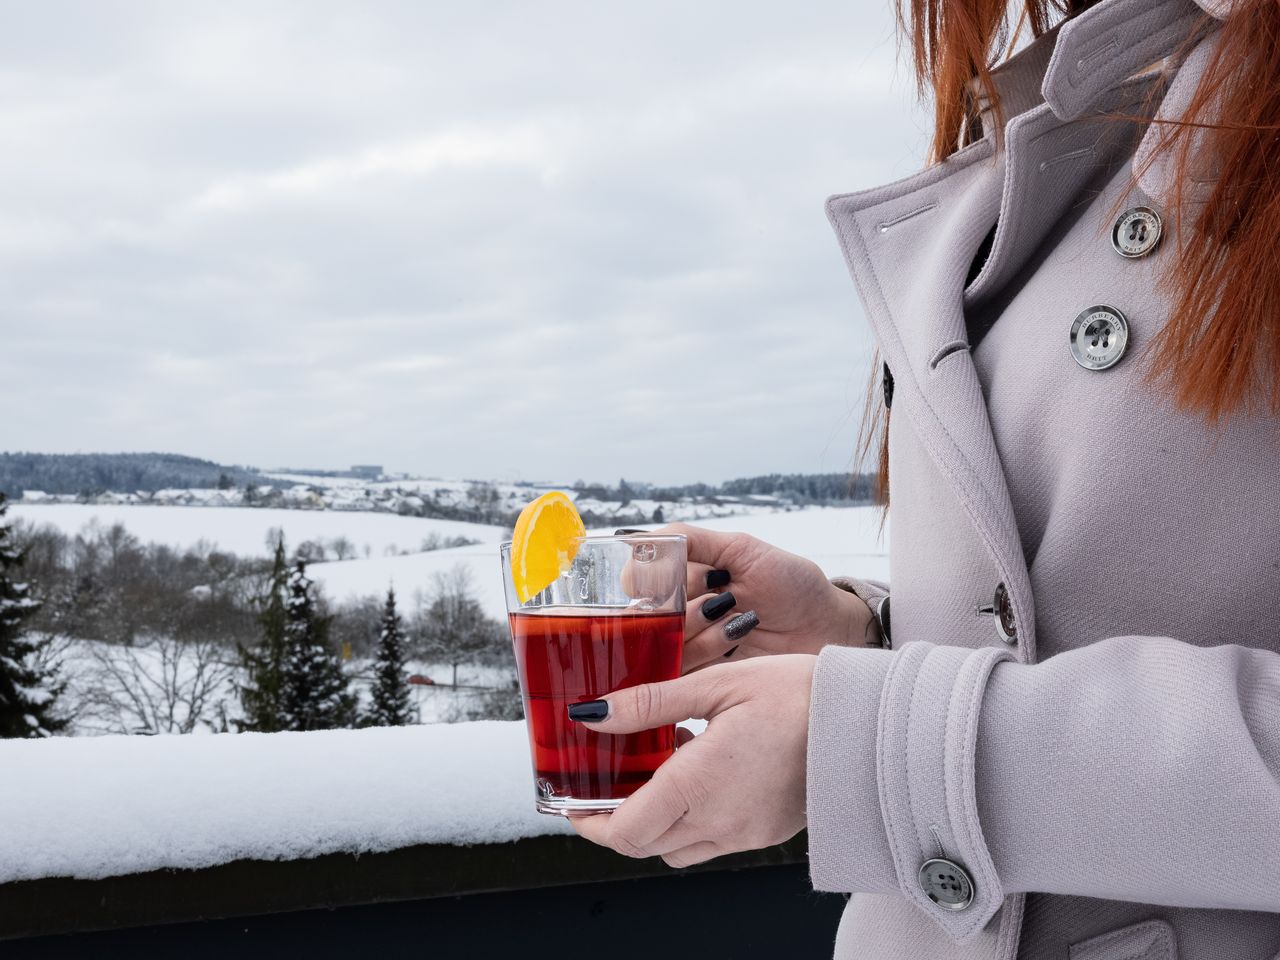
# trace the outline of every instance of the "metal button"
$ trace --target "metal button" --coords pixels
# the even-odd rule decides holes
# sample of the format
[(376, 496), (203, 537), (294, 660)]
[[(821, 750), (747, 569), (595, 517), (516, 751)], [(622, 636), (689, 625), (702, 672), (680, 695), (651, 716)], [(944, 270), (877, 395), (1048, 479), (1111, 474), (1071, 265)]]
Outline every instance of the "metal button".
[(1096, 371), (1106, 370), (1119, 362), (1125, 353), (1129, 338), (1129, 326), (1126, 317), (1116, 308), (1106, 305), (1095, 305), (1087, 308), (1075, 318), (1070, 330), (1070, 346), (1073, 358), (1083, 368)]
[(921, 866), (918, 877), (921, 888), (932, 902), (945, 909), (952, 911), (960, 911), (966, 909), (972, 902), (974, 894), (974, 886), (967, 872), (957, 864), (947, 859), (930, 859)]
[(994, 608), (997, 631), (1006, 643), (1017, 644), (1017, 632), (1015, 619), (1010, 596), (1005, 584), (1002, 582), (997, 585), (994, 596)]
[(998, 635), (1008, 644), (1017, 644), (1017, 635), (1016, 624), (1011, 600), (1006, 585), (1002, 582), (997, 585), (992, 604), (979, 606), (976, 611), (980, 615), (994, 616)]
[(1161, 240), (1163, 226), (1161, 216), (1153, 209), (1143, 206), (1128, 209), (1120, 215), (1113, 228), (1112, 237), (1112, 244), (1117, 253), (1126, 258), (1135, 259), (1145, 256), (1154, 250)]

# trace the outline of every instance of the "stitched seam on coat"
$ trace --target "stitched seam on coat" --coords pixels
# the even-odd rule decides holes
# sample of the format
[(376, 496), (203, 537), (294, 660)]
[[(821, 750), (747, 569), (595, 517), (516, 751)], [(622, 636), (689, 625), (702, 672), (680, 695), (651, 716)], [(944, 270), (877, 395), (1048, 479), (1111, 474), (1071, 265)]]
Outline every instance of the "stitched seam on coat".
[[(1007, 650), (988, 648), (967, 657), (953, 692), (953, 701), (966, 691), (964, 681), (968, 679), (967, 700), (963, 709), (964, 732), (957, 761), (960, 765), (960, 825), (964, 828), (968, 847), (975, 854), (970, 866), (982, 875), (986, 890), (984, 898), (989, 906), (1002, 890), (978, 817), (976, 799), (976, 747), (977, 727), (989, 677), (998, 663), (1011, 659)], [(965, 928), (971, 933), (990, 919), (990, 914), (975, 913)], [(952, 783), (951, 770), (947, 770), (946, 783)], [(964, 672), (973, 672), (972, 680), (965, 677)], [(951, 803), (947, 812), (951, 815)]]
[(1019, 894), (1006, 897), (1001, 908), (1003, 912), (997, 943), (997, 960), (1013, 960), (1021, 938), (1023, 913), (1025, 904), (1025, 894)]
[(1082, 955), (1086, 949), (1090, 952), (1102, 948), (1116, 941), (1148, 930), (1154, 932), (1155, 938), (1144, 946), (1140, 952), (1113, 960), (1134, 960), (1149, 954), (1152, 946), (1158, 943), (1163, 949), (1166, 958), (1170, 954), (1172, 945), (1170, 928), (1166, 922), (1159, 920), (1148, 920), (1069, 946), (1069, 955), (1074, 960), (1078, 950)]
[(882, 689), (877, 736), (877, 787), (885, 829), (900, 889), (909, 899), (911, 894), (903, 874), (901, 848), (894, 819), (891, 799), (888, 795), (887, 776), (892, 744), (886, 743), (892, 737), (886, 727), (891, 714), (890, 702), (898, 681), (898, 675), (911, 667), (914, 654), (909, 652), (914, 645), (909, 645), (891, 659)]
[(909, 873), (911, 862), (920, 863), (928, 845), (925, 835), (930, 818), (927, 806), (927, 795), (925, 810), (917, 811), (918, 794), (912, 790), (911, 759), (914, 741), (919, 738), (913, 727), (913, 712), (921, 676), (925, 670), (925, 665), (931, 656), (936, 655), (936, 649), (931, 645), (925, 651), (910, 679), (905, 715), (906, 723), (901, 762), (906, 803), (906, 812), (916, 844), (915, 850), (908, 852), (909, 860), (904, 860), (901, 873), (904, 882), (913, 887), (918, 887), (918, 883), (913, 885)]

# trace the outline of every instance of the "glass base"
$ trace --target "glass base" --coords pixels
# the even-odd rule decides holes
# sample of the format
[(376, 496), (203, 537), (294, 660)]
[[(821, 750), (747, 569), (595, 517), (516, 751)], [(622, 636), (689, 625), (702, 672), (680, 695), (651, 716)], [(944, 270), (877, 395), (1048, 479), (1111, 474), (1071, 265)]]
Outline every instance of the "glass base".
[(540, 797), (535, 800), (537, 812), (544, 814), (566, 817), (610, 812), (616, 809), (623, 802), (623, 798), (613, 799), (578, 799), (570, 797)]

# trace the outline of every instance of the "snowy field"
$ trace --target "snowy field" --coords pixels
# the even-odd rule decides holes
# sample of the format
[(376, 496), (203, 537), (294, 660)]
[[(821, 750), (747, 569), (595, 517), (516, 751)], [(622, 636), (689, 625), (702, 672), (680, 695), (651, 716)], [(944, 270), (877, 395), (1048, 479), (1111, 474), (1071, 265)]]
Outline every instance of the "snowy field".
[(0, 824), (22, 824), (22, 829), (0, 829), (0, 883), (55, 876), (91, 879), (166, 868), (200, 868), (242, 859), (300, 859), (338, 852), (381, 852), (424, 843), (450, 844), (495, 843), (571, 830), (563, 819), (536, 814), (524, 723), (473, 723), (325, 732), (174, 737), (55, 738), (47, 740), (0, 740), (0, 770), (23, 790), (0, 790)]
[(446, 520), (406, 517), (393, 514), (288, 509), (90, 504), (17, 504), (10, 505), (10, 515), (36, 524), (49, 524), (72, 536), (94, 520), (104, 526), (120, 523), (140, 540), (184, 548), (202, 541), (243, 556), (267, 556), (267, 531), (282, 528), (290, 548), (304, 541), (328, 541), (345, 536), (362, 556), (383, 557), (389, 552), (418, 551), (423, 540), (435, 534), (438, 538), (457, 537), (497, 542), (505, 532), (501, 527)]
[[(94, 520), (105, 525), (119, 522), (142, 541), (188, 547), (202, 540), (246, 557), (267, 555), (267, 532), (276, 527), (284, 530), (288, 544), (345, 537), (354, 545), (359, 559), (312, 564), (309, 572), (330, 598), (338, 601), (365, 596), (381, 596), (391, 584), (406, 598), (431, 587), (434, 576), (460, 565), (470, 571), (472, 591), (490, 615), (502, 618), (505, 610), (497, 547), (506, 532), (502, 527), (374, 513), (222, 507), (50, 504), (12, 505), (11, 515), (36, 523), (49, 523), (72, 535)], [(742, 531), (814, 560), (829, 576), (846, 575), (888, 579), (887, 532), (880, 538), (880, 510), (872, 506), (761, 512), (698, 521), (698, 525), (722, 531)], [(478, 545), (414, 553), (432, 533), (440, 537), (459, 536), (483, 542)]]
[[(881, 510), (873, 507), (819, 508), (786, 512), (760, 513), (701, 521), (697, 524), (714, 530), (744, 532), (815, 561), (828, 576), (846, 575), (888, 580), (887, 523), (882, 539), (880, 535)], [(462, 563), (470, 572), (474, 594), (491, 616), (503, 617), (505, 610), (497, 541), (478, 545), (404, 556), (327, 563), (309, 568), (314, 579), (322, 584), (327, 595), (336, 599), (381, 593), (391, 582), (402, 595), (411, 596), (414, 590), (428, 587), (434, 575)]]

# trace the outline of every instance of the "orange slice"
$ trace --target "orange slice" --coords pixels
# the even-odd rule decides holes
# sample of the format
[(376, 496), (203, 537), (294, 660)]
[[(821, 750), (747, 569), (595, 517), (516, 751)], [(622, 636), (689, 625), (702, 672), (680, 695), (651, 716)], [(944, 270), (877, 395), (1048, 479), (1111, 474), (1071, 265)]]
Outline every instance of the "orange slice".
[(513, 582), (519, 601), (524, 603), (553, 583), (562, 572), (568, 569), (578, 550), (576, 539), (585, 536), (584, 524), (573, 503), (567, 495), (559, 491), (551, 491), (540, 496), (523, 508), (515, 524), (511, 553)]

